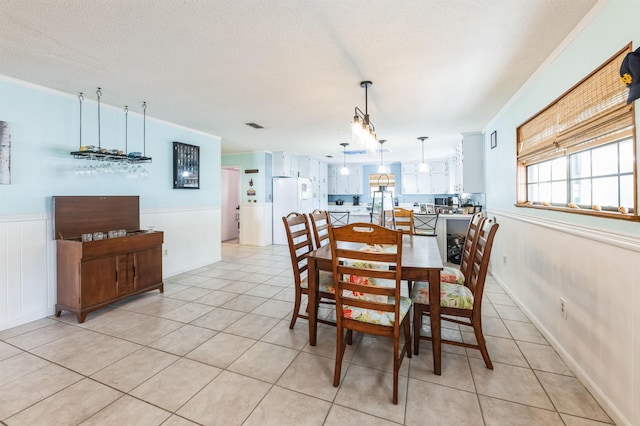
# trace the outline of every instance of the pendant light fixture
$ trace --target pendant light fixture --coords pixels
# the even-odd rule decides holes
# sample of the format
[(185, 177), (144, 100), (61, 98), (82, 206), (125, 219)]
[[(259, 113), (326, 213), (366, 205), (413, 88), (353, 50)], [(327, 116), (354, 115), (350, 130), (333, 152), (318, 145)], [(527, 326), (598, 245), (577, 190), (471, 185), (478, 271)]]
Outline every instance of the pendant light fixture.
[(352, 138), (355, 145), (361, 149), (363, 149), (371, 153), (375, 153), (377, 142), (375, 131), (375, 127), (370, 120), (368, 113), (368, 88), (372, 85), (372, 81), (360, 81), (360, 86), (365, 89), (365, 111), (364, 113), (356, 106), (354, 116), (352, 123)]
[(349, 144), (349, 143), (344, 142), (339, 144), (343, 147), (343, 166), (340, 170), (340, 174), (343, 175), (349, 175), (349, 170), (346, 165), (346, 146), (350, 145)]
[(387, 173), (387, 168), (384, 166), (383, 161), (383, 144), (387, 141), (382, 139), (378, 141), (380, 145), (380, 164), (378, 168), (378, 173)]
[(429, 136), (424, 136), (416, 138), (422, 142), (422, 161), (419, 166), (419, 172), (424, 173), (428, 171), (429, 166), (425, 163), (424, 154), (424, 140), (429, 138), (427, 137)]

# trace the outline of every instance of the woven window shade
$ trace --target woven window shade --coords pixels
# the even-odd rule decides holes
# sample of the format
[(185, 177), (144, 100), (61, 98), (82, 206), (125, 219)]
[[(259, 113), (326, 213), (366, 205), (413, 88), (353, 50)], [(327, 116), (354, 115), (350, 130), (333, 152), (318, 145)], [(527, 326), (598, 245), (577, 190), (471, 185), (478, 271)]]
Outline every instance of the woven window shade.
[(624, 58), (631, 50), (631, 45), (628, 45), (595, 71), (546, 108), (517, 129), (518, 145), (518, 161), (525, 165), (535, 163), (604, 144), (633, 134), (633, 107), (626, 105), (627, 93), (626, 86), (619, 80), (619, 69)]
[(395, 174), (369, 174), (369, 187), (377, 189), (379, 185), (385, 186), (388, 188), (395, 188)]

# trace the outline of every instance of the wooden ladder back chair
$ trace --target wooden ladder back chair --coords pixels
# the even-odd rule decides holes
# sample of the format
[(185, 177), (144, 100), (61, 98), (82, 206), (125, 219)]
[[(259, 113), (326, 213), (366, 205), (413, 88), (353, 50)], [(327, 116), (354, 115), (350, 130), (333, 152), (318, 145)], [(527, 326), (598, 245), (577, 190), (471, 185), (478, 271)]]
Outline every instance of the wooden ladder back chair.
[[(343, 355), (354, 331), (393, 338), (394, 352), (394, 375), (392, 400), (395, 405), (398, 400), (398, 372), (404, 356), (411, 357), (410, 298), (400, 296), (402, 245), (402, 233), (373, 224), (355, 223), (341, 228), (329, 228), (334, 282), (336, 294), (337, 341), (334, 386), (339, 386)], [(400, 347), (401, 330), (404, 330), (404, 345)]]
[(414, 214), (414, 233), (417, 235), (433, 236), (437, 236), (436, 230), (437, 222), (439, 217), (438, 213), (432, 213), (427, 214)]
[(329, 239), (328, 228), (330, 224), (328, 212), (324, 210), (316, 209), (308, 216), (311, 222), (315, 244), (315, 247), (318, 248), (329, 243)]
[(441, 282), (460, 284), (464, 284), (465, 280), (469, 273), (475, 248), (477, 242), (478, 230), (482, 225), (485, 219), (482, 213), (477, 213), (472, 216), (469, 224), (462, 249), (461, 263), (459, 267), (451, 266), (445, 266), (441, 274)]
[[(308, 273), (307, 257), (310, 252), (314, 250), (309, 224), (306, 214), (293, 212), (282, 218), (285, 228), (292, 265), (295, 287), (295, 295), (293, 315), (290, 324), (290, 330), (295, 326), (297, 318), (301, 318), (308, 319), (308, 315), (300, 314), (300, 308), (303, 294), (308, 294), (307, 271)], [(335, 298), (333, 294), (333, 281), (332, 274), (324, 271), (319, 271), (319, 299), (320, 303), (325, 303), (334, 304)], [(319, 319), (318, 322), (330, 324), (335, 323)]]
[(410, 234), (414, 234), (414, 214), (413, 210), (411, 210), (399, 207), (395, 207), (394, 210), (396, 231), (397, 229)]
[[(477, 344), (442, 339), (442, 343), (471, 348), (480, 350), (487, 368), (494, 369), (487, 350), (482, 328), (481, 307), (485, 281), (489, 265), (490, 256), (494, 238), (499, 225), (490, 219), (485, 219), (478, 231), (477, 243), (472, 258), (470, 271), (464, 285), (445, 283), (441, 283), (441, 319), (452, 322), (469, 326), (473, 328)], [(428, 283), (415, 283), (412, 293), (412, 298), (414, 305), (414, 349), (416, 356), (419, 352), (419, 339), (431, 340), (431, 337), (420, 335), (423, 315), (429, 315), (428, 292)]]

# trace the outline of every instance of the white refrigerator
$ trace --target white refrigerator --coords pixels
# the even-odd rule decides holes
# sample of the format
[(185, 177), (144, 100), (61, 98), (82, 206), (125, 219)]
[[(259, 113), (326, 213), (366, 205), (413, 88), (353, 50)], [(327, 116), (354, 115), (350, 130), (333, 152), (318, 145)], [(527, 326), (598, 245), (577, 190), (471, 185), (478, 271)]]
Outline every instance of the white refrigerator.
[(282, 178), (273, 178), (273, 244), (287, 244), (286, 234), (282, 218), (292, 212), (305, 213), (308, 215), (313, 210), (311, 180), (304, 178)]

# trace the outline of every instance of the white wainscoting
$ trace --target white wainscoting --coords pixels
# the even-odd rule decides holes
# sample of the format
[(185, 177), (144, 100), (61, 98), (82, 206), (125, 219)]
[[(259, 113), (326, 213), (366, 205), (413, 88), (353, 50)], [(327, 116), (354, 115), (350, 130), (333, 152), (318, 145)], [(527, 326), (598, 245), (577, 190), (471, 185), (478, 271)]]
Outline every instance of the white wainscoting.
[(239, 243), (243, 245), (258, 246), (264, 246), (271, 245), (273, 241), (272, 233), (273, 225), (272, 219), (273, 215), (272, 211), (273, 207), (272, 203), (242, 203), (240, 207), (240, 230)]
[[(640, 424), (640, 343), (640, 237), (612, 233), (571, 224), (502, 211), (490, 211), (500, 225), (494, 244), (491, 259), (491, 273), (520, 306), (579, 378), (606, 409), (616, 424)], [(566, 300), (567, 320), (560, 313), (560, 297)]]
[[(52, 220), (49, 213), (26, 215), (10, 215), (0, 216), (0, 331), (5, 329), (45, 317), (53, 314), (56, 301), (56, 251), (52, 228)], [(221, 260), (221, 242), (220, 238), (221, 212), (219, 207), (205, 207), (201, 208), (174, 208), (147, 210), (141, 211), (141, 228), (146, 229), (149, 225), (164, 232), (164, 248), (168, 254), (163, 257), (163, 276), (168, 277)]]

